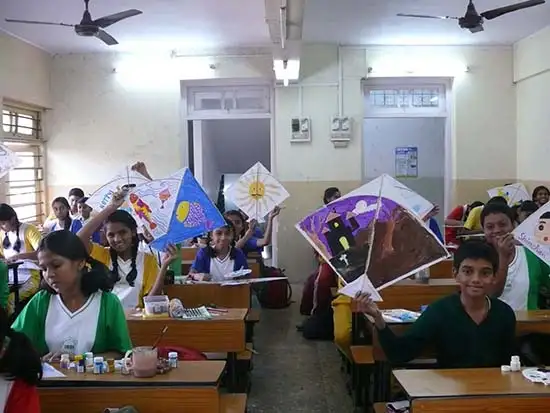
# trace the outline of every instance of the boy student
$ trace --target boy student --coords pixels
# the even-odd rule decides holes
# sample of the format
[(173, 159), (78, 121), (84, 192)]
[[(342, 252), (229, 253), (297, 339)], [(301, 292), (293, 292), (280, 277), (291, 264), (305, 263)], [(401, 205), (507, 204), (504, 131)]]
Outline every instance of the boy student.
[[(89, 207), (86, 203), (89, 198), (87, 197), (83, 197), (78, 200), (77, 204), (78, 208), (78, 214), (83, 227), (92, 217), (91, 215), (93, 210), (90, 206)], [(101, 234), (102, 228), (93, 233), (92, 238), (92, 242), (100, 244), (102, 239)]]
[[(484, 207), (483, 205), (474, 208), (470, 211), (464, 224), (464, 229), (473, 233), (482, 233), (483, 229), (481, 221), (481, 213)], [(500, 204), (507, 205), (507, 202), (505, 198), (501, 196), (495, 196), (488, 201), (486, 205), (493, 204)]]
[(525, 247), (516, 245), (514, 238), (511, 233), (514, 227), (510, 207), (501, 203), (493, 203), (485, 206), (480, 217), (485, 237), (488, 243), (492, 244), (498, 251), (500, 263), (492, 290), (492, 294), (508, 304), (516, 311), (521, 310), (538, 310), (539, 295), (541, 286), (550, 286), (550, 267)]
[(418, 357), (426, 346), (432, 342), (435, 346), (439, 368), (465, 368), (496, 367), (509, 363), (510, 357), (514, 354), (516, 322), (514, 312), (506, 303), (488, 296), (495, 279), (495, 273), (499, 267), (499, 256), (493, 246), (478, 240), (464, 242), (455, 252), (453, 262), (453, 273), (460, 287), (460, 293), (451, 295), (441, 299), (430, 305), (402, 336), (396, 336), (386, 324), (380, 310), (367, 293), (359, 294), (357, 298), (359, 309), (374, 318), (381, 345), (390, 362), (403, 363)]

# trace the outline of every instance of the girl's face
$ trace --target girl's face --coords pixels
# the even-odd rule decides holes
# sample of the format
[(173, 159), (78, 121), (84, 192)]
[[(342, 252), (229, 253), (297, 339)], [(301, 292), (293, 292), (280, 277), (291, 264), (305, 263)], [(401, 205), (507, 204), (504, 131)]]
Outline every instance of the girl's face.
[(233, 225), (235, 229), (236, 234), (241, 234), (244, 229), (244, 223), (240, 216), (234, 215), (228, 215), (227, 218)]
[(54, 214), (57, 219), (63, 220), (67, 218), (69, 214), (69, 209), (64, 204), (59, 202), (55, 202), (52, 206)]
[(16, 222), (15, 218), (13, 218), (7, 221), (0, 221), (0, 229), (1, 229), (5, 232), (15, 231), (16, 229)]
[(223, 227), (217, 229), (212, 232), (212, 244), (214, 249), (218, 251), (228, 249), (230, 246), (234, 236), (232, 230), (227, 227)]
[(77, 205), (78, 209), (78, 213), (85, 219), (87, 219), (89, 218), (91, 214), (92, 208), (85, 204), (79, 203)]
[(544, 205), (545, 204), (549, 201), (550, 195), (546, 189), (539, 189), (535, 195), (535, 202), (540, 206)]
[(43, 277), (46, 283), (56, 292), (62, 294), (70, 289), (74, 287), (75, 283), (79, 282), (80, 278), (80, 271), (84, 266), (84, 261), (73, 261), (47, 250), (38, 251), (38, 261), (43, 273)]
[(105, 226), (105, 232), (108, 244), (112, 248), (118, 253), (123, 253), (129, 250), (132, 246), (133, 238), (137, 235), (129, 227), (121, 223), (117, 222), (108, 222)]

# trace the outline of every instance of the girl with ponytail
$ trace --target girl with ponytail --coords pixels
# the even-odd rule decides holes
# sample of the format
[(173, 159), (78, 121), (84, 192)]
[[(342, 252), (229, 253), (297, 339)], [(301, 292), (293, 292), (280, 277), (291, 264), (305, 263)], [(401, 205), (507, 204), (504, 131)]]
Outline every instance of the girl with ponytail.
[(61, 354), (81, 354), (91, 351), (95, 353), (117, 352), (121, 354), (132, 348), (124, 312), (119, 300), (111, 291), (113, 284), (107, 268), (102, 264), (90, 257), (83, 242), (74, 234), (69, 231), (56, 231), (45, 237), (40, 243), (38, 250), (38, 260), (43, 272), (43, 289), (31, 299), (16, 319), (12, 328), (25, 334), (30, 340), (40, 355), (49, 360), (55, 359)]
[(40, 358), (29, 339), (24, 334), (14, 331), (10, 326), (8, 316), (4, 309), (0, 307), (0, 411), (4, 413), (40, 413), (40, 403), (36, 386), (42, 375), (42, 367)]
[(63, 197), (58, 197), (53, 200), (52, 205), (52, 209), (56, 218), (49, 221), (44, 226), (46, 232), (50, 232), (62, 230), (67, 230), (75, 234), (82, 228), (82, 222), (78, 219), (73, 219), (71, 216), (71, 208), (67, 199)]
[[(14, 209), (9, 205), (4, 203), (0, 205), (0, 255), (8, 262), (15, 262), (23, 260), (37, 260), (37, 251), (41, 236), (39, 230), (33, 225), (20, 222)], [(19, 292), (19, 296), (22, 301), (28, 299), (38, 291), (40, 282), (40, 275), (38, 271), (27, 269), (23, 265), (18, 268)], [(13, 305), (14, 295), (10, 294), (6, 303), (0, 303), (0, 304), (5, 305), (9, 315), (14, 311)], [(13, 274), (10, 269), (9, 276), (10, 283), (13, 278)]]
[[(168, 266), (176, 257), (177, 251), (173, 246), (169, 246), (167, 252), (162, 259), (160, 268), (155, 255), (142, 251), (139, 247), (140, 243), (137, 232), (137, 224), (133, 217), (125, 210), (118, 209), (124, 202), (127, 191), (121, 191), (114, 194), (111, 203), (95, 216), (89, 220), (78, 234), (79, 238), (89, 246), (91, 256), (110, 268), (110, 276), (114, 286), (113, 291), (118, 297), (126, 309), (143, 306), (143, 297), (147, 295), (156, 295), (161, 292)], [(100, 245), (89, 241), (92, 234), (103, 225), (108, 247), (104, 247)]]

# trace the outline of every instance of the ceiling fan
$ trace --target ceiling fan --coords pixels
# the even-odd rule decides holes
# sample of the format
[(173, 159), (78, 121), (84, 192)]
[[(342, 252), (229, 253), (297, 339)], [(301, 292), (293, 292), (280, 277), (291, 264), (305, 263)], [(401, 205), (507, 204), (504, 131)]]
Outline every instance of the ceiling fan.
[(463, 17), (441, 16), (410, 14), (400, 13), (396, 16), (403, 17), (426, 18), (431, 19), (451, 19), (458, 20), (459, 25), (461, 28), (470, 30), (470, 32), (475, 33), (480, 32), (484, 30), (483, 25), (484, 20), (492, 20), (505, 14), (532, 7), (539, 5), (544, 4), (546, 0), (529, 0), (519, 3), (497, 8), (480, 13), (478, 13), (474, 5), (473, 0), (469, 0), (466, 12)]
[(96, 37), (101, 40), (106, 44), (110, 46), (118, 44), (116, 39), (102, 29), (110, 26), (115, 23), (127, 18), (142, 14), (142, 11), (134, 9), (127, 10), (117, 13), (92, 20), (88, 7), (89, 0), (84, 0), (85, 6), (85, 10), (81, 22), (75, 25), (71, 24), (38, 21), (34, 21), (13, 19), (5, 19), (6, 22), (15, 23), (62, 26), (73, 27), (77, 35), (87, 37)]

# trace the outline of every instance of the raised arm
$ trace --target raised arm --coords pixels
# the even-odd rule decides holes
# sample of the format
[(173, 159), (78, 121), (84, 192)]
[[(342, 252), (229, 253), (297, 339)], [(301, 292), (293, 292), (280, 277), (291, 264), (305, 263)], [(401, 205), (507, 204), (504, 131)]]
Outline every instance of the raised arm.
[(280, 212), (280, 208), (278, 206), (274, 208), (274, 209), (269, 215), (266, 227), (263, 238), (257, 240), (257, 247), (260, 248), (271, 244), (272, 238), (273, 220), (278, 216)]
[(146, 294), (153, 296), (158, 295), (162, 292), (166, 275), (170, 265), (177, 257), (179, 252), (176, 247), (170, 244), (167, 247), (166, 251), (163, 256), (161, 264), (157, 276), (153, 285), (151, 289)]

